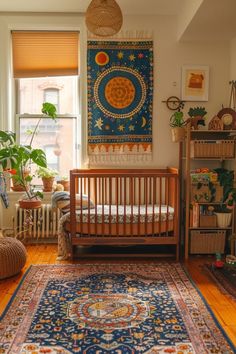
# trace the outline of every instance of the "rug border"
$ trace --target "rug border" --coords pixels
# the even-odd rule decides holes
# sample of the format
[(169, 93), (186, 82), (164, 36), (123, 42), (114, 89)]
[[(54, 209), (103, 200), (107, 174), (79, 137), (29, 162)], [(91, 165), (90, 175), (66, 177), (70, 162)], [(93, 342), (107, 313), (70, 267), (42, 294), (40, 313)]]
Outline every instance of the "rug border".
[[(221, 332), (223, 336), (228, 343), (232, 350), (236, 352), (236, 347), (221, 325), (213, 312), (210, 307), (210, 306), (198, 287), (192, 278), (184, 263), (178, 262), (173, 262), (174, 264), (179, 265), (181, 266), (192, 285), (197, 292), (213, 319), (215, 324)], [(72, 264), (31, 264), (25, 272), (20, 281), (9, 301), (6, 306), (3, 312), (0, 316), (0, 321), (4, 318), (11, 305), (15, 298), (25, 279), (32, 268), (36, 267), (57, 266), (55, 267), (62, 266), (77, 266), (81, 264), (76, 264), (70, 263)], [(142, 263), (142, 265), (156, 265), (158, 264), (152, 263)], [(99, 265), (105, 265), (110, 263), (96, 263)], [(124, 264), (135, 265), (135, 263), (123, 263)], [(116, 264), (120, 265), (121, 263), (114, 263), (114, 265)], [(89, 263), (87, 264), (83, 264), (86, 265), (90, 265)]]
[(224, 329), (219, 322), (211, 308), (207, 301), (194, 281), (191, 276), (184, 263), (180, 263), (182, 266), (188, 278), (199, 295), (205, 305), (207, 309), (210, 313), (215, 323), (218, 328), (222, 333), (222, 334), (232, 349), (236, 354), (236, 347)]
[(31, 264), (27, 269), (23, 275), (19, 283), (13, 293), (5, 308), (0, 316), (0, 321), (4, 318), (7, 312), (15, 298), (19, 290), (22, 285), (23, 282), (28, 274), (30, 270), (33, 266), (37, 266), (38, 265), (33, 265)]

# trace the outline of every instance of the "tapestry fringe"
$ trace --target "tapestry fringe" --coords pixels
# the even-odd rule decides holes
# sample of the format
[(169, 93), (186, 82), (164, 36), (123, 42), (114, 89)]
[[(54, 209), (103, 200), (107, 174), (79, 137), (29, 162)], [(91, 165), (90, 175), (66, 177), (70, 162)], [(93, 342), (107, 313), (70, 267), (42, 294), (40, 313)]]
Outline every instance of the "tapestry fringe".
[(153, 31), (147, 30), (121, 30), (121, 31), (116, 34), (116, 35), (104, 38), (104, 37), (97, 36), (88, 31), (87, 32), (87, 39), (90, 40), (102, 40), (100, 41), (109, 40), (134, 40), (151, 40), (153, 37)]
[(152, 162), (152, 153), (140, 154), (113, 154), (115, 155), (109, 154), (102, 154), (100, 153), (99, 155), (95, 154), (91, 154), (87, 157), (89, 157), (89, 166), (108, 165), (127, 165), (125, 164), (133, 165), (137, 165), (137, 163), (147, 164), (151, 162)]

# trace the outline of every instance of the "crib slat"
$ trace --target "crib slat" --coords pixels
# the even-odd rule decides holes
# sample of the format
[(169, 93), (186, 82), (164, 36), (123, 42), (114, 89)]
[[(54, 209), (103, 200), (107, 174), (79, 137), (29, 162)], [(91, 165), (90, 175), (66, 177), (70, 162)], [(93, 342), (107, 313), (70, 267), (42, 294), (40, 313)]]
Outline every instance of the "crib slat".
[(160, 178), (160, 184), (159, 191), (160, 189), (159, 195), (160, 193), (159, 201), (160, 199), (159, 208), (159, 224), (158, 222), (159, 230), (159, 238), (161, 235), (161, 230), (162, 214), (161, 216), (162, 210), (162, 179), (160, 176), (159, 180)]
[(104, 237), (104, 225), (105, 227), (104, 222), (104, 177), (101, 177), (102, 188), (101, 189), (102, 193), (101, 191), (102, 195), (102, 234)]
[(139, 176), (138, 181), (138, 235), (140, 235), (140, 214), (141, 198), (141, 179)]
[(147, 214), (148, 206), (148, 190), (147, 181), (148, 177), (145, 176), (144, 179), (144, 192), (145, 196), (144, 201), (145, 199), (145, 235), (147, 238), (147, 228), (148, 212)]
[(133, 179), (131, 176), (129, 179), (130, 187), (129, 185), (130, 191), (130, 204), (131, 208), (130, 223), (131, 236), (133, 236), (133, 217), (134, 219), (133, 212), (134, 201), (133, 198)]
[(156, 189), (156, 179), (154, 178), (152, 178), (152, 188), (153, 186), (152, 192), (153, 190), (152, 197), (152, 235), (154, 238), (154, 230), (155, 214), (155, 205)]
[(115, 188), (116, 192), (116, 199), (115, 197), (116, 201), (116, 233), (118, 237), (119, 235), (119, 217), (118, 213), (119, 201), (119, 188), (118, 177), (115, 178), (116, 190)]
[(123, 204), (122, 191), (122, 176), (119, 178), (120, 182), (120, 203), (118, 204), (122, 205)]
[(88, 178), (87, 185), (87, 192), (86, 190), (88, 197), (88, 236), (90, 236), (90, 222), (91, 224), (90, 217), (90, 178)]
[(105, 183), (104, 191), (105, 195), (104, 196), (105, 204), (107, 205), (108, 204), (107, 195), (107, 179), (108, 178), (104, 177), (104, 185)]
[(79, 179), (80, 183), (80, 226), (81, 234), (83, 234), (83, 222), (82, 218), (83, 214), (82, 213), (83, 207), (82, 203), (83, 187), (83, 179), (81, 178)]
[[(75, 176), (70, 170), (70, 182), (71, 180), (70, 187), (70, 219), (71, 225), (70, 229), (71, 233), (71, 237), (75, 237), (76, 235), (76, 223), (75, 204), (75, 199), (76, 193), (78, 190), (78, 181), (77, 176)], [(72, 252), (71, 256), (73, 256), (73, 245), (70, 247), (72, 248), (71, 252)]]
[(97, 220), (98, 222), (97, 213), (97, 206), (98, 202), (97, 193), (97, 185), (98, 181), (96, 176), (94, 179), (94, 191), (95, 197), (94, 195), (95, 207), (95, 232), (96, 236), (98, 235), (97, 228)]
[(124, 224), (123, 222), (124, 228), (124, 235), (126, 235), (126, 202), (127, 204), (126, 195), (126, 177), (124, 177), (124, 197), (123, 195), (124, 203), (124, 217), (123, 215), (124, 219)]
[(111, 220), (112, 216), (111, 213), (112, 197), (112, 179), (110, 176), (108, 180), (109, 190), (109, 234), (111, 234)]
[(166, 183), (165, 190), (165, 204), (167, 205), (166, 216), (166, 236), (168, 236), (169, 222), (169, 187), (170, 183), (169, 182), (169, 178), (167, 178), (165, 182)]

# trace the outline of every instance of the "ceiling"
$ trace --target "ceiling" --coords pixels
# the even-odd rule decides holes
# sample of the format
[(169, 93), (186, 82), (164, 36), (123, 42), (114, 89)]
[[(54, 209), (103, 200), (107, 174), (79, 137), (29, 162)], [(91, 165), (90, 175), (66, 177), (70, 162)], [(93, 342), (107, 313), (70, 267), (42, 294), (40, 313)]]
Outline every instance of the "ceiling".
[[(0, 0), (0, 12), (2, 11), (6, 12), (10, 11), (33, 12), (77, 12), (81, 13), (85, 12), (91, 0), (42, 0), (38, 1), (34, 0)], [(169, 14), (174, 15), (178, 14), (181, 9), (181, 5), (186, 1), (184, 0), (121, 0), (117, 0), (124, 14), (159, 15), (167, 15)]]
[[(197, 40), (201, 41), (210, 40), (230, 40), (236, 37), (236, 0), (116, 0), (121, 8), (124, 15), (176, 15), (179, 19), (179, 26), (182, 27), (179, 39), (188, 41)], [(47, 12), (72, 13), (84, 13), (86, 10), (91, 0), (4, 0), (0, 0), (0, 12), (39, 12), (43, 13)]]

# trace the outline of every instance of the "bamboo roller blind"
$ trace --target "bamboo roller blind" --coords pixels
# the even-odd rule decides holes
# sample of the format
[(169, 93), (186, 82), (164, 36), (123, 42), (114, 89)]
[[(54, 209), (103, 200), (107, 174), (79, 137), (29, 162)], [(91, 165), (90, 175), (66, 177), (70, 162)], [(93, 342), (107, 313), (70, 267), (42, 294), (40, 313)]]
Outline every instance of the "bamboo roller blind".
[(61, 76), (78, 75), (78, 51), (79, 33), (70, 31), (12, 31), (13, 59), (13, 73), (15, 78), (25, 78), (51, 76)]

